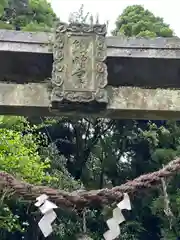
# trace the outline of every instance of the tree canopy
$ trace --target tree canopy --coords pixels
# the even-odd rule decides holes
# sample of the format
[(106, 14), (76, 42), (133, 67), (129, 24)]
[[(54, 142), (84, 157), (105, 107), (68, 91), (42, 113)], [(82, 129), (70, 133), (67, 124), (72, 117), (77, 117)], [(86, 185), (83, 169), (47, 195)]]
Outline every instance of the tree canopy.
[(129, 37), (133, 36), (140, 37), (170, 37), (174, 34), (173, 33), (172, 29), (170, 29), (168, 24), (164, 23), (163, 18), (157, 17), (151, 12), (148, 10), (144, 9), (144, 7), (140, 5), (134, 5), (132, 6), (128, 6), (123, 12), (117, 19), (116, 24), (116, 28), (113, 32), (114, 35), (121, 34)]
[(3, 0), (0, 4), (0, 28), (11, 29), (21, 30), (26, 31), (48, 31), (52, 28), (55, 21), (57, 19), (55, 14), (52, 9), (50, 3), (49, 3), (45, 0)]

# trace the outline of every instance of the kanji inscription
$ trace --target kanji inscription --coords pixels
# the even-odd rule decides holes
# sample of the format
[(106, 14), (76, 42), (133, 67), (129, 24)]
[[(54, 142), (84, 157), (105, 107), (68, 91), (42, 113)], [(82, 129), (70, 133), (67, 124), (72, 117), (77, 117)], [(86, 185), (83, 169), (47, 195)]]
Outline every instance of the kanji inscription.
[(95, 111), (95, 107), (99, 111), (104, 110), (108, 102), (107, 93), (105, 88), (107, 84), (107, 68), (104, 62), (106, 58), (106, 45), (105, 41), (106, 29), (106, 25), (99, 25), (101, 24), (92, 25), (72, 23), (71, 24), (59, 23), (56, 29), (54, 43), (53, 52), (54, 62), (53, 62), (52, 79), (51, 109), (57, 111), (86, 111)]

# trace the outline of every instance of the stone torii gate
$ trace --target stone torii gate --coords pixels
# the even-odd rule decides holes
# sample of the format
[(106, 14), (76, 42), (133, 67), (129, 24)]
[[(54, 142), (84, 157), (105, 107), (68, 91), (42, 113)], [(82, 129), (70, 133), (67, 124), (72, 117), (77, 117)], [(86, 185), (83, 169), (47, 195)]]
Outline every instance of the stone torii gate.
[(67, 116), (76, 114), (80, 116), (89, 115), (97, 117), (117, 118), (150, 119), (180, 119), (180, 40), (177, 38), (169, 38), (143, 39), (116, 37), (105, 37), (106, 31), (105, 25), (95, 25), (69, 24), (59, 23), (57, 28), (51, 51), (49, 41), (54, 35), (47, 33), (35, 33), (14, 31), (0, 30), (0, 114), (17, 115), (52, 116), (56, 114)]

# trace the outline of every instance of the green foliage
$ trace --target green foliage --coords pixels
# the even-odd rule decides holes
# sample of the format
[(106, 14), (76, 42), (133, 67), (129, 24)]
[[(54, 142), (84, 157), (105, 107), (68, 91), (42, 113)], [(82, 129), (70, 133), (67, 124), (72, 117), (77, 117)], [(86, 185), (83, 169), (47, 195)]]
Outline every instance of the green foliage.
[[(55, 177), (51, 177), (48, 172), (50, 166), (50, 162), (46, 157), (46, 161), (42, 161), (42, 159), (38, 153), (39, 142), (35, 135), (30, 134), (23, 135), (21, 130), (31, 129), (29, 123), (25, 118), (21, 117), (4, 117), (2, 116), (0, 120), (0, 170), (5, 171), (11, 174), (17, 178), (34, 184), (39, 184), (43, 183), (47, 184), (56, 180)], [(0, 229), (5, 230), (9, 232), (13, 232), (18, 230), (22, 232), (25, 230), (25, 225), (26, 220), (20, 220), (19, 215), (15, 213), (15, 209), (18, 209), (18, 205), (20, 206), (22, 202), (18, 202), (14, 210), (11, 205), (8, 199), (11, 199), (11, 195), (5, 190), (2, 196), (1, 193), (0, 212)]]
[(159, 17), (156, 17), (153, 13), (148, 10), (144, 9), (141, 5), (135, 5), (131, 6), (128, 6), (118, 18), (116, 22), (116, 28), (113, 32), (113, 35), (117, 35), (121, 34), (130, 37), (134, 36), (139, 37), (148, 37), (152, 38), (157, 37), (170, 37), (173, 35), (173, 31), (169, 28), (169, 25), (164, 23), (163, 19)]
[(30, 129), (30, 127), (29, 123), (26, 118), (18, 116), (0, 116), (0, 128), (4, 128), (9, 129), (16, 131), (21, 131), (26, 129)]
[(77, 23), (87, 23), (89, 19), (88, 18), (89, 16), (89, 12), (85, 14), (84, 11), (84, 5), (82, 4), (80, 8), (77, 12), (71, 13), (69, 17), (69, 22), (74, 23), (74, 22)]
[(22, 30), (24, 31), (35, 32), (50, 32), (51, 30), (51, 28), (47, 25), (43, 23), (39, 23), (39, 24), (35, 21), (33, 22), (31, 22), (24, 27), (23, 28)]
[[(0, 170), (5, 171), (12, 174), (18, 178), (34, 184), (55, 184), (59, 178), (55, 176), (50, 176), (49, 172), (51, 164), (47, 157), (39, 156), (39, 150), (40, 146), (39, 143), (43, 144), (42, 138), (35, 134), (30, 133), (37, 127), (30, 125), (26, 119), (22, 117), (6, 117), (2, 116), (0, 119)], [(57, 18), (50, 5), (46, 0), (0, 0), (0, 29), (14, 29), (18, 28), (25, 31), (50, 31), (54, 24), (54, 22)], [(7, 195), (4, 199), (2, 195), (2, 201), (0, 211), (0, 235), (1, 239), (7, 239), (7, 232), (13, 232), (18, 230), (22, 232), (24, 229), (27, 222), (31, 221), (31, 225), (33, 225), (32, 217), (22, 210), (27, 208), (27, 204), (23, 205), (22, 201), (14, 202), (13, 200), (9, 202), (9, 195)], [(25, 130), (28, 134), (22, 134)]]
[(18, 177), (20, 177), (25, 180), (31, 183), (40, 183), (43, 181), (48, 181), (52, 179), (44, 172), (50, 167), (49, 163), (49, 159), (44, 162), (41, 162), (41, 159), (37, 151), (37, 145), (35, 142), (36, 139), (30, 134), (23, 136), (20, 132), (16, 132), (12, 130), (0, 129), (0, 140), (1, 138), (0, 147), (0, 170), (5, 171), (9, 173), (14, 174)]
[(14, 29), (17, 27), (25, 31), (50, 31), (54, 24), (57, 18), (51, 7), (51, 5), (45, 0), (28, 0), (30, 1), (24, 0), (13, 1), (11, 0), (3, 0), (0, 4), (0, 28), (10, 29)]
[(14, 28), (12, 24), (8, 24), (5, 22), (1, 20), (0, 21), (0, 29), (2, 29), (13, 30)]
[(23, 232), (25, 230), (20, 226), (19, 222), (19, 218), (18, 216), (13, 214), (8, 206), (9, 205), (3, 204), (1, 205), (0, 214), (0, 228), (3, 229), (4, 229), (10, 232), (13, 232), (18, 230)]
[(47, 156), (49, 160), (50, 158), (50, 166), (51, 168), (50, 173), (54, 178), (55, 176), (56, 181), (53, 182), (53, 187), (61, 189), (72, 192), (73, 191), (81, 188), (82, 186), (81, 182), (79, 180), (75, 180), (72, 175), (68, 172), (66, 168), (67, 160), (63, 155), (60, 156), (56, 147), (54, 144), (50, 144), (49, 146), (41, 149), (41, 155), (43, 158), (43, 155), (46, 160)]

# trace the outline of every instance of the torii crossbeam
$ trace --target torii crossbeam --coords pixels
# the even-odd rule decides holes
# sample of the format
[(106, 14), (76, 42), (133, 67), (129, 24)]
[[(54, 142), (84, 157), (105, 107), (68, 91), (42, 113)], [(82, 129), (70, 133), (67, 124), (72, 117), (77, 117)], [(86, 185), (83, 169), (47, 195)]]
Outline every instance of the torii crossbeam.
[(105, 25), (69, 25), (60, 23), (57, 29), (52, 50), (49, 40), (52, 40), (52, 34), (48, 33), (34, 33), (4, 30), (0, 30), (0, 114), (18, 115), (51, 116), (57, 114), (63, 116), (77, 115), (82, 116), (88, 115), (98, 117), (136, 119), (180, 119), (180, 39), (176, 38), (169, 38), (143, 39), (116, 37), (105, 37)]

